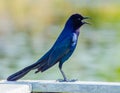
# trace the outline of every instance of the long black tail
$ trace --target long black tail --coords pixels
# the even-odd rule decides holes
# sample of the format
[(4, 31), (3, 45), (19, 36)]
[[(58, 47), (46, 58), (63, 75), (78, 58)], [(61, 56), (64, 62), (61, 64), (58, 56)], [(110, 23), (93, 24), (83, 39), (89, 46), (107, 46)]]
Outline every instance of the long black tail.
[[(47, 64), (48, 55), (50, 55), (48, 53), (40, 59), (35, 63), (27, 67), (26, 67), (23, 69), (11, 75), (7, 78), (7, 81), (15, 81), (21, 78), (26, 75), (26, 74), (32, 70), (36, 69), (40, 69), (40, 68), (45, 66), (45, 64)], [(38, 72), (41, 70), (37, 71)]]
[(36, 64), (32, 64), (34, 65), (31, 65), (13, 74), (7, 78), (7, 81), (15, 81), (23, 77), (24, 76), (30, 71), (35, 68)]
[(40, 69), (42, 66), (43, 68), (46, 63), (47, 65), (47, 61), (49, 57), (50, 52), (49, 50), (46, 54), (35, 63), (17, 72), (13, 74), (7, 78), (7, 81), (15, 81), (21, 78), (26, 75), (26, 74), (32, 70), (37, 69), (39, 70), (39, 71), (36, 72), (39, 72), (40, 71)]
[(21, 78), (28, 73), (31, 69), (30, 69), (27, 67), (13, 74), (7, 78), (7, 81), (15, 81)]
[(41, 58), (35, 63), (27, 67), (26, 67), (23, 69), (13, 74), (7, 78), (7, 81), (15, 81), (21, 78), (26, 75), (26, 74), (32, 70), (36, 69), (38, 70), (34, 73), (37, 73), (41, 71), (42, 72), (53, 66), (55, 63), (50, 65), (48, 65), (49, 54), (52, 52), (50, 51), (48, 52)]

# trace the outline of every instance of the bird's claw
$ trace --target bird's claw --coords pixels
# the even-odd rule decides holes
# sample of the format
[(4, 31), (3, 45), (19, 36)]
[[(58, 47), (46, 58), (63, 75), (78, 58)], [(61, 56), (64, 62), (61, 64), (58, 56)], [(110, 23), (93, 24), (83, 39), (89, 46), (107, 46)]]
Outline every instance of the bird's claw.
[(78, 80), (76, 79), (70, 79), (72, 80), (66, 79), (59, 79), (56, 81), (61, 82), (74, 82)]

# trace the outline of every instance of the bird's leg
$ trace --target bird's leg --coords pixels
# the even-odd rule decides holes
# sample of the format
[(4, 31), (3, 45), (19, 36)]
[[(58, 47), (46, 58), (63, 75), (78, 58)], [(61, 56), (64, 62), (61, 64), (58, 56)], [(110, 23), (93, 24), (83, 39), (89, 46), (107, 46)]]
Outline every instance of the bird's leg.
[(62, 75), (64, 79), (63, 80), (61, 79), (57, 80), (60, 82), (67, 82), (68, 81), (62, 69), (62, 66), (63, 62), (60, 62), (59, 64), (59, 68)]
[(59, 68), (61, 73), (63, 77), (63, 81), (62, 79), (58, 79), (59, 82), (72, 82), (76, 81), (76, 79), (68, 80), (66, 76), (65, 75), (65, 74), (62, 69), (62, 63), (59, 63)]
[(67, 81), (67, 79), (65, 75), (65, 74), (61, 68), (60, 71), (61, 72), (64, 79), (64, 80), (61, 81)]
[(62, 69), (62, 64), (64, 63), (60, 62), (59, 64), (59, 68), (62, 75), (64, 79), (62, 80), (63, 79), (58, 79), (59, 82), (75, 82), (76, 80), (77, 79), (68, 80), (66, 76), (65, 75), (65, 74)]
[(57, 80), (60, 82), (73, 82), (77, 81), (77, 79), (73, 79), (71, 80), (67, 79), (67, 76), (66, 78), (65, 74), (61, 68), (60, 71), (61, 72), (64, 79), (63, 80), (61, 79)]

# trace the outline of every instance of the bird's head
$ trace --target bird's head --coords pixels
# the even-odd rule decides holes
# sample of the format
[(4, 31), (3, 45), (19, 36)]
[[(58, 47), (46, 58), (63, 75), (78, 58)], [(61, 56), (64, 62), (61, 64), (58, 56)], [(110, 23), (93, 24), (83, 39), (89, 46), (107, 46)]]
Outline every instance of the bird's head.
[(78, 14), (73, 14), (73, 16), (72, 14), (68, 20), (68, 24), (69, 22), (70, 24), (73, 28), (75, 30), (79, 29), (82, 25), (86, 24), (90, 24), (89, 23), (82, 21), (85, 19), (90, 19), (87, 17), (83, 17), (82, 15)]

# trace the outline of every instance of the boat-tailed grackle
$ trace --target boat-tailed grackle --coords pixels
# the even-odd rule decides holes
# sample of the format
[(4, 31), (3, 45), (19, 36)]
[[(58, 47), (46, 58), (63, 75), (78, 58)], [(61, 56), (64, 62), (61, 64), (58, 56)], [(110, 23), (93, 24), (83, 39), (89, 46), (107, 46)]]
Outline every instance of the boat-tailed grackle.
[(74, 14), (70, 16), (70, 17), (67, 21), (63, 30), (54, 44), (50, 50), (35, 63), (13, 74), (6, 79), (9, 81), (15, 81), (21, 78), (29, 72), (29, 71), (37, 69), (38, 70), (34, 73), (43, 72), (45, 71), (54, 65), (58, 62), (59, 62), (59, 67), (60, 71), (62, 74), (64, 79), (61, 81), (69, 81), (66, 77), (62, 69), (62, 66), (65, 61), (71, 56), (76, 47), (78, 39), (80, 27), (85, 24), (89, 24), (88, 23), (83, 21), (84, 19), (88, 19), (88, 17), (83, 17), (82, 15), (78, 14)]

